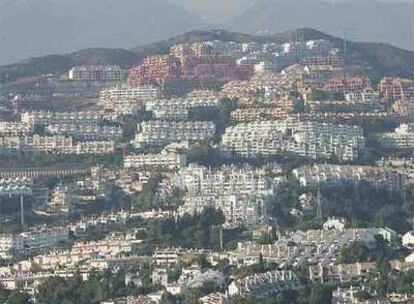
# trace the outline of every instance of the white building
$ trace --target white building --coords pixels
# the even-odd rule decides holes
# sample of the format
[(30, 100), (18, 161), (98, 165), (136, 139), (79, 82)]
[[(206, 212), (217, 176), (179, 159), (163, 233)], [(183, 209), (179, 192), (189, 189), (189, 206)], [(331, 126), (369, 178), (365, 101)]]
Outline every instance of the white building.
[(380, 136), (379, 142), (383, 148), (392, 149), (412, 149), (414, 146), (414, 124), (402, 124), (392, 133), (385, 133)]
[(0, 235), (0, 239), (1, 249), (2, 254), (14, 253), (15, 252), (20, 253), (28, 251), (36, 250), (40, 249), (53, 247), (68, 241), (69, 237), (69, 229), (62, 227), (56, 228), (42, 228), (35, 230), (18, 234)]
[(403, 246), (410, 248), (414, 248), (414, 230), (408, 232), (402, 236), (402, 242)]
[(275, 181), (268, 177), (265, 168), (256, 168), (249, 166), (240, 167), (232, 166), (224, 166), (218, 169), (213, 169), (194, 164), (191, 164), (187, 167), (179, 169), (181, 170), (173, 177), (173, 184), (188, 191), (188, 193), (192, 195), (197, 194), (231, 194), (246, 195), (254, 193), (267, 194), (272, 194)]
[(166, 268), (157, 268), (153, 270), (151, 278), (152, 278), (152, 283), (155, 284), (159, 284), (163, 286), (169, 285), (168, 284), (168, 273)]
[(258, 195), (226, 195), (214, 194), (212, 195), (200, 195), (196, 196), (192, 195), (185, 198), (185, 203), (179, 207), (178, 211), (181, 215), (188, 214), (192, 215), (196, 213), (201, 213), (206, 208), (212, 208), (221, 210), (225, 217), (224, 228), (233, 228), (249, 226), (255, 226), (266, 221), (267, 215), (267, 202), (265, 197)]
[(159, 168), (172, 169), (178, 169), (182, 167), (185, 167), (187, 163), (187, 159), (186, 155), (182, 154), (174, 153), (162, 152), (158, 154), (142, 154), (128, 155), (124, 157), (124, 168), (127, 169)]
[(0, 154), (38, 153), (39, 152), (57, 154), (74, 154), (78, 155), (87, 154), (110, 154), (115, 152), (115, 141), (90, 141), (74, 143), (73, 138), (60, 135), (50, 136), (42, 136), (35, 134), (36, 135), (19, 138), (20, 137), (0, 137)]
[(334, 187), (340, 187), (346, 184), (349, 185), (357, 185), (362, 182), (366, 182), (375, 188), (393, 191), (399, 190), (407, 181), (407, 175), (400, 171), (389, 168), (380, 167), (360, 166), (337, 165), (323, 164), (317, 164), (312, 166), (305, 166), (292, 170), (292, 174), (299, 182), (302, 187), (311, 187), (313, 188), (321, 186)]
[(284, 154), (292, 154), (313, 159), (328, 159), (334, 156), (343, 161), (352, 161), (358, 158), (360, 152), (365, 146), (365, 141), (362, 128), (355, 126), (336, 125), (328, 123), (306, 122), (301, 122), (291, 119), (286, 120), (260, 121), (240, 124), (227, 128), (225, 133), (222, 138), (221, 149), (229, 155), (236, 154), (246, 157), (256, 157), (260, 155), (268, 156)]
[(155, 118), (159, 120), (184, 120), (188, 119), (189, 115), (191, 109), (195, 108), (210, 107), (215, 107), (218, 103), (218, 99), (206, 100), (208, 99), (190, 98), (177, 98), (173, 99), (164, 99), (148, 101), (145, 105), (146, 111), (152, 112)]
[(135, 137), (135, 139), (131, 143), (138, 148), (145, 146), (158, 146), (167, 145), (174, 142), (186, 141), (193, 142), (205, 142), (211, 139), (215, 133), (215, 125), (211, 122), (198, 122), (200, 121), (189, 122), (153, 121), (147, 121), (138, 125), (138, 132)]
[(55, 124), (53, 125), (49, 125), (46, 127), (46, 131), (53, 135), (63, 135), (72, 136), (75, 140), (90, 141), (115, 141), (123, 137), (123, 128), (119, 126), (109, 126), (89, 125), (67, 124)]
[(0, 136), (19, 136), (28, 135), (34, 131), (33, 125), (21, 122), (7, 122), (3, 121), (1, 122), (0, 123)]
[(333, 218), (329, 218), (323, 225), (323, 229), (325, 230), (329, 230), (333, 229), (338, 230), (344, 230), (345, 228), (346, 223), (344, 219)]
[(118, 82), (124, 80), (127, 71), (118, 66), (112, 65), (105, 66), (93, 65), (90, 66), (76, 66), (69, 70), (68, 76), (69, 80), (78, 81), (99, 81)]
[(230, 297), (240, 296), (245, 297), (250, 295), (258, 297), (264, 297), (272, 295), (275, 295), (280, 292), (289, 289), (295, 289), (299, 287), (299, 281), (297, 277), (293, 272), (289, 271), (271, 271), (264, 273), (260, 274), (256, 274), (240, 279), (233, 281), (228, 287), (228, 293)]
[(104, 117), (104, 113), (97, 111), (90, 111), (68, 112), (62, 112), (40, 111), (32, 111), (28, 112), (21, 113), (21, 119), (23, 123), (33, 126), (34, 125), (43, 125), (66, 124), (78, 124), (83, 125), (98, 124), (102, 121)]
[(125, 115), (133, 114), (144, 107), (145, 102), (151, 100), (159, 99), (161, 95), (160, 89), (156, 87), (149, 85), (134, 86), (124, 85), (120, 85), (115, 87), (102, 90), (100, 93), (99, 105), (103, 107), (104, 110), (114, 112), (120, 115), (124, 114)]

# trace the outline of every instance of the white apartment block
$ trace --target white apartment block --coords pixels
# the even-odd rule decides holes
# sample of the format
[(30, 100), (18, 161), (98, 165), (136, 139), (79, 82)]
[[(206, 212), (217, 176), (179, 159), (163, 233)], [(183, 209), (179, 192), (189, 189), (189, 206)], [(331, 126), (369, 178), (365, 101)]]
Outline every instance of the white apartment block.
[(228, 304), (229, 302), (226, 295), (219, 293), (211, 293), (199, 299), (200, 304)]
[(32, 194), (33, 180), (32, 180), (28, 178), (7, 178), (5, 179), (0, 179), (0, 195), (14, 196), (15, 195), (26, 195), (31, 196)]
[(118, 103), (127, 100), (139, 101), (143, 101), (152, 100), (160, 98), (161, 94), (160, 88), (154, 86), (148, 85), (134, 86), (124, 85), (121, 85), (106, 89), (105, 89), (100, 92), (100, 102), (104, 103), (109, 102)]
[(172, 249), (167, 248), (167, 249), (156, 249), (152, 256), (154, 263), (158, 266), (165, 266), (174, 264), (178, 264), (180, 260), (180, 250), (175, 248), (170, 248)]
[(73, 137), (75, 140), (86, 141), (115, 141), (123, 137), (123, 128), (118, 126), (109, 126), (89, 125), (67, 124), (55, 124), (46, 126), (46, 131), (53, 135), (64, 135)]
[(108, 262), (115, 262), (120, 260), (116, 258), (122, 253), (126, 253), (131, 251), (131, 243), (121, 238), (116, 238), (110, 237), (99, 241), (83, 242), (76, 242), (70, 250), (57, 250), (51, 251), (45, 254), (34, 256), (31, 262), (42, 270), (54, 270), (58, 268), (71, 268), (76, 267), (76, 265), (82, 262), (84, 263), (84, 267), (96, 268), (97, 269), (103, 269), (93, 266), (103, 266), (108, 265)]
[(65, 242), (69, 240), (69, 229), (62, 227), (56, 228), (42, 228), (40, 229), (13, 235), (9, 234), (0, 235), (0, 252), (3, 254), (15, 253), (19, 253), (34, 250), (53, 247)]
[(376, 188), (380, 188), (392, 191), (396, 191), (406, 184), (407, 180), (407, 176), (397, 170), (392, 170), (391, 168), (387, 168), (363, 166), (347, 166), (324, 164), (316, 164), (318, 165), (300, 167), (293, 170), (292, 171), (293, 176), (297, 179), (302, 187), (308, 187), (315, 188), (320, 186), (337, 187), (341, 187), (346, 184), (351, 185), (357, 185), (363, 181), (366, 182)]
[(205, 142), (211, 140), (215, 133), (215, 126), (213, 122), (198, 122), (200, 121), (189, 122), (153, 121), (147, 121), (138, 125), (138, 130), (134, 140), (131, 142), (137, 149), (146, 146), (160, 146), (167, 145), (174, 142), (188, 141), (191, 142)]
[(187, 190), (187, 194), (214, 194), (218, 193), (223, 194), (244, 194), (259, 193), (264, 195), (273, 193), (274, 182), (271, 178), (267, 177), (265, 169), (260, 168), (256, 168), (248, 166), (243, 167), (229, 166), (225, 166), (215, 170), (194, 164), (191, 164), (187, 167), (183, 168), (174, 176), (173, 181), (174, 186)]
[(337, 125), (329, 123), (307, 122), (302, 122), (291, 119), (284, 120), (262, 121), (241, 124), (227, 128), (225, 133), (222, 138), (221, 149), (229, 155), (236, 154), (246, 157), (269, 156), (284, 154), (292, 154), (313, 159), (328, 159), (334, 156), (343, 161), (352, 161), (358, 158), (360, 152), (365, 146), (365, 141), (362, 128), (355, 126)]
[(56, 154), (74, 154), (78, 155), (85, 154), (110, 154), (115, 152), (115, 141), (91, 141), (74, 143), (73, 138), (64, 136), (39, 136), (37, 134), (31, 137), (25, 137), (21, 138), (17, 137), (6, 137), (0, 138), (0, 154), (7, 155), (12, 155), (22, 153), (36, 153), (40, 152)]
[(6, 122), (2, 121), (4, 122), (0, 122), (0, 136), (21, 136), (28, 135), (33, 132), (33, 125), (28, 124), (20, 122)]
[(103, 81), (118, 82), (124, 80), (126, 75), (127, 71), (118, 66), (112, 65), (106, 66), (76, 66), (69, 70), (68, 76), (69, 80), (78, 81)]
[(414, 148), (414, 124), (402, 124), (392, 133), (385, 133), (380, 136), (379, 141), (380, 145), (384, 148), (391, 149), (410, 149)]
[(237, 249), (231, 252), (229, 256), (230, 263), (233, 265), (248, 265), (257, 264), (262, 256), (264, 261), (269, 262), (273, 262), (281, 264), (289, 264), (296, 260), (296, 259), (300, 253), (300, 248), (294, 244), (284, 242), (265, 245), (250, 241), (244, 242), (238, 242)]
[(33, 111), (29, 112), (25, 112), (21, 114), (21, 118), (22, 122), (31, 125), (43, 125), (66, 124), (82, 124), (80, 125), (98, 124), (103, 120), (104, 114), (98, 111), (91, 111), (69, 112), (62, 112), (40, 111)]
[(212, 99), (186, 98), (178, 98), (174, 99), (164, 99), (148, 101), (145, 106), (147, 111), (152, 112), (155, 118), (161, 120), (170, 120), (168, 119), (177, 120), (183, 120), (188, 119), (190, 109), (202, 107), (215, 107), (219, 103), (218, 99)]
[(187, 162), (187, 157), (183, 154), (163, 152), (156, 154), (142, 154), (128, 155), (124, 157), (124, 169), (133, 169), (156, 168), (177, 169), (186, 166)]
[(100, 94), (99, 104), (107, 111), (112, 111), (120, 115), (128, 115), (136, 113), (139, 110), (143, 108), (145, 101), (159, 99), (161, 95), (160, 89), (156, 87), (150, 85), (134, 86), (124, 85), (102, 90)]
[[(397, 237), (397, 233), (387, 228), (359, 228), (357, 229), (346, 229), (342, 230), (332, 229), (326, 230), (320, 229), (316, 230), (298, 231), (289, 233), (287, 240), (301, 246), (321, 246), (332, 247), (330, 251), (334, 251), (341, 247), (345, 246), (350, 243), (356, 241), (363, 242), (369, 246), (376, 243), (376, 236), (381, 235), (386, 241), (394, 241)], [(320, 249), (319, 253), (324, 253)]]
[(111, 154), (115, 152), (115, 142), (113, 141), (87, 141), (85, 142), (79, 142), (73, 146), (70, 150), (65, 153), (68, 154), (74, 154), (78, 155), (87, 154)]
[(91, 255), (94, 253), (98, 253), (102, 256), (114, 256), (118, 255), (123, 252), (131, 252), (131, 248), (132, 244), (131, 242), (126, 240), (122, 237), (108, 237), (103, 240), (99, 241), (83, 242), (79, 242), (74, 245), (71, 250), (71, 253), (76, 254)]
[(245, 297), (250, 295), (258, 297), (264, 297), (276, 294), (284, 290), (290, 289), (294, 289), (298, 288), (300, 284), (297, 275), (290, 271), (281, 270), (283, 271), (272, 271), (264, 273), (251, 275), (244, 278), (233, 281), (228, 287), (228, 296), (233, 297), (238, 296)]
[(233, 123), (237, 122), (249, 122), (261, 120), (283, 118), (288, 115), (288, 110), (280, 107), (268, 107), (264, 108), (262, 107), (258, 108), (252, 107), (247, 108), (240, 108), (235, 110), (231, 112), (231, 116)]
[(20, 152), (24, 151), (23, 143), (21, 138), (18, 136), (15, 136), (11, 137), (0, 137), (0, 155), (14, 155), (19, 153)]
[(264, 222), (267, 217), (267, 203), (265, 197), (260, 195), (237, 195), (239, 194), (229, 195), (212, 194), (210, 195), (200, 195), (196, 196), (192, 195), (185, 198), (185, 203), (179, 207), (178, 213), (182, 215), (187, 214), (193, 215), (197, 213), (199, 214), (206, 208), (212, 208), (221, 210), (225, 218), (224, 228), (232, 228), (244, 226), (255, 226)]

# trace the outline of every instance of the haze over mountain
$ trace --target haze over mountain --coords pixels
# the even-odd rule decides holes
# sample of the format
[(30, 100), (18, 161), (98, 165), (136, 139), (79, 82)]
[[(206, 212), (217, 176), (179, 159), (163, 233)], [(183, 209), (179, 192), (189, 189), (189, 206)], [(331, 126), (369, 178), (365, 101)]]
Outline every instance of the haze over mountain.
[(0, 0), (0, 65), (35, 56), (51, 54), (62, 54), (86, 48), (106, 47), (111, 48), (129, 48), (165, 39), (193, 29), (220, 28), (255, 34), (266, 29), (272, 33), (305, 27), (311, 27), (343, 38), (346, 28), (354, 28), (349, 33), (348, 37), (355, 40), (390, 43), (400, 47), (414, 49), (413, 35), (414, 25), (412, 14), (414, 10), (414, 0), (408, 0), (365, 0), (297, 0), (249, 0)]
[(190, 11), (194, 12), (202, 18), (208, 23), (217, 25), (222, 24), (242, 14), (246, 10), (255, 4), (255, 0), (170, 0), (172, 3), (180, 5)]
[(179, 6), (172, 4), (167, 0), (0, 0), (0, 64), (8, 63), (28, 57), (55, 53), (59, 54), (90, 47), (120, 47), (127, 48), (164, 39), (189, 30), (203, 27), (203, 23), (199, 17)]
[(224, 27), (228, 29), (250, 33), (256, 33), (260, 32), (271, 33), (306, 27), (314, 28), (341, 37), (345, 36), (349, 39), (372, 42), (383, 42), (407, 49), (414, 49), (414, 21), (413, 17), (414, 7), (414, 1), (382, 0), (328, 0), (324, 1), (318, 0), (258, 0), (255, 4), (241, 15), (226, 23)]

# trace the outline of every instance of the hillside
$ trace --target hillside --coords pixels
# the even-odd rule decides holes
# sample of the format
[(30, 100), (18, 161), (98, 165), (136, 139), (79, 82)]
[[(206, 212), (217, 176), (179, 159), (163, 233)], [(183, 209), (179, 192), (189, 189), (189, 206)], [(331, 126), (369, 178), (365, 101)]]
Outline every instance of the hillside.
[(341, 37), (347, 33), (348, 37), (359, 41), (376, 42), (383, 42), (407, 49), (414, 49), (412, 34), (412, 13), (414, 9), (414, 2), (409, 0), (390, 1), (384, 0), (353, 0), (341, 1), (319, 0), (257, 0), (256, 3), (239, 16), (222, 25), (226, 29), (254, 34), (265, 30), (272, 33), (282, 32), (291, 29), (307, 27), (317, 29)]
[[(3, 83), (13, 81), (25, 77), (38, 76), (42, 74), (62, 72), (75, 65), (88, 64), (115, 64), (127, 67), (134, 65), (145, 56), (162, 53), (166, 53), (171, 46), (177, 43), (190, 43), (199, 41), (218, 40), (241, 42), (239, 43), (253, 41), (262, 43), (269, 42), (283, 43), (288, 41), (294, 36), (299, 37), (304, 40), (317, 39), (325, 39), (330, 41), (335, 44), (337, 48), (342, 48), (344, 43), (342, 39), (335, 37), (313, 29), (302, 29), (295, 31), (290, 31), (270, 36), (257, 36), (220, 30), (198, 31), (191, 31), (173, 38), (128, 50), (118, 49), (87, 49), (61, 56), (55, 55), (35, 58), (23, 61), (10, 65), (0, 66), (0, 82)], [(397, 75), (407, 76), (412, 75), (412, 68), (414, 65), (414, 52), (401, 49), (385, 44), (357, 42), (348, 42), (349, 54), (351, 57), (367, 63), (374, 68), (374, 74)]]

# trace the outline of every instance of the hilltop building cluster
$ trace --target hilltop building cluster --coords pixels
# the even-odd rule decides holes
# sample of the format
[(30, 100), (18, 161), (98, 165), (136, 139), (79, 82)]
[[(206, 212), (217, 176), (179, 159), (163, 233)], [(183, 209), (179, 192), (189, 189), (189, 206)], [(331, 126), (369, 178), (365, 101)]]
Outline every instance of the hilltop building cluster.
[(337, 41), (326, 39), (273, 39), (238, 37), (228, 41), (205, 41), (201, 39), (165, 46), (161, 52), (151, 50), (133, 66), (125, 67), (88, 64), (71, 68), (66, 74), (55, 78), (46, 75), (32, 88), (24, 86), (17, 92), (6, 94), (0, 124), (0, 256), (4, 261), (0, 267), (0, 293), (27, 293), (37, 303), (41, 303), (42, 291), (49, 286), (48, 293), (54, 294), (63, 290), (70, 296), (77, 283), (97, 303), (172, 303), (233, 304), (251, 300), (260, 303), (276, 298), (282, 303), (301, 303), (299, 299), (326, 297), (332, 304), (377, 303), (413, 303), (414, 221), (412, 217), (414, 174), (414, 123), (414, 80), (407, 78), (372, 75), (372, 67), (357, 56), (350, 56)]

